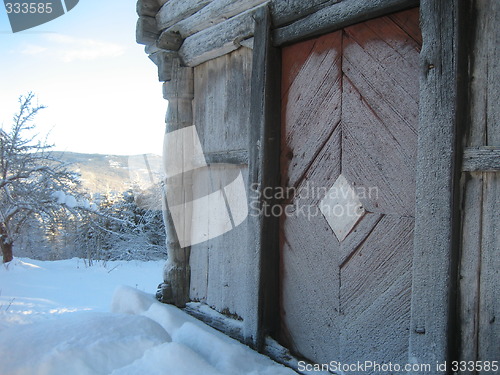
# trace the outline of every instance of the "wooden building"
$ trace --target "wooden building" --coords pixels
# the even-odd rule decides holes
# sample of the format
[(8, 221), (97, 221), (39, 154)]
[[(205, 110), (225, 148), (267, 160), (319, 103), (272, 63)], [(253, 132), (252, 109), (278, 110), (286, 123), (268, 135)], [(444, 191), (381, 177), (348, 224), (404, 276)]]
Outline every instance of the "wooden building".
[[(251, 346), (297, 368), (297, 357), (315, 363), (373, 361), (382, 364), (429, 364), (432, 371), (416, 366), (407, 373), (452, 373), (451, 361), (500, 361), (500, 65), (500, 1), (490, 0), (138, 0), (137, 38), (157, 67), (169, 105), (166, 120), (166, 134), (194, 125), (208, 165), (220, 164), (240, 172), (246, 185), (249, 209), (247, 219), (226, 234), (181, 248), (170, 211), (166, 209), (169, 261), (160, 298), (182, 307), (194, 300), (238, 321), (236, 325), (206, 317), (200, 304), (188, 304), (187, 310)], [(342, 204), (354, 206), (355, 214), (342, 218), (324, 211), (325, 196), (337, 188), (351, 192)], [(475, 369), (460, 374), (484, 374), (493, 372)], [(447, 371), (435, 366), (448, 361)], [(295, 357), (284, 355), (286, 347)], [(372, 369), (366, 373), (389, 373)], [(186, 185), (198, 189), (193, 181)]]

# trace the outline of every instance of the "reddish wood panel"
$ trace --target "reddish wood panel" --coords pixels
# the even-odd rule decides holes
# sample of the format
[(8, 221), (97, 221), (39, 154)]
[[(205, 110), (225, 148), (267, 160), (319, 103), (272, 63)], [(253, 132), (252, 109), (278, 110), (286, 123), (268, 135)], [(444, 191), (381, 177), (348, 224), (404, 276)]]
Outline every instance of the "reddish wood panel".
[[(421, 40), (418, 24), (418, 8), (358, 24), (324, 36), (284, 48), (282, 70), (282, 139), (281, 162), (283, 187), (298, 189), (285, 201), (284, 208), (293, 206), (300, 212), (290, 211), (282, 216), (280, 232), (282, 262), (281, 269), (281, 291), (282, 341), (299, 354), (319, 363), (339, 359), (345, 362), (360, 360), (406, 362), (409, 334), (415, 189), (415, 168), (418, 126), (418, 63)], [(345, 178), (360, 200), (365, 212), (345, 238), (337, 237), (318, 208), (323, 198), (341, 175)]]

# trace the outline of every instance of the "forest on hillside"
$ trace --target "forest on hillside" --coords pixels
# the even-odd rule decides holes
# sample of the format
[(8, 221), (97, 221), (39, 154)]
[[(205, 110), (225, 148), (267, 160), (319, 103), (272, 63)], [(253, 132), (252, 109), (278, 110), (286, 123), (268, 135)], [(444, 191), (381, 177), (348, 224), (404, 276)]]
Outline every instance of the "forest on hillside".
[[(9, 262), (15, 256), (23, 256), (41, 260), (56, 260), (76, 257), (86, 259), (90, 265), (95, 260), (153, 260), (166, 258), (165, 233), (163, 224), (161, 199), (162, 191), (161, 179), (158, 175), (158, 157), (142, 155), (135, 157), (66, 153), (52, 151), (53, 146), (38, 134), (34, 121), (37, 114), (45, 107), (33, 104), (34, 94), (19, 97), (19, 111), (15, 114), (11, 125), (0, 127), (0, 244), (4, 262)], [(143, 175), (148, 176), (145, 182), (140, 180)]]

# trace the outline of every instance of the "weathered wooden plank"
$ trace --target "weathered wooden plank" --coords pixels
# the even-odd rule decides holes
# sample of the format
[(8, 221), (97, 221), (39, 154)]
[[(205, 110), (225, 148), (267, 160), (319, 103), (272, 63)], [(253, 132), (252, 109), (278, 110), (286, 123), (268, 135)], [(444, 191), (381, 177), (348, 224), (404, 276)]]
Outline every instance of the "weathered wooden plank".
[(183, 310), (187, 313), (196, 318), (215, 329), (229, 336), (236, 340), (243, 342), (242, 322), (224, 315), (217, 311), (212, 309), (208, 306), (203, 304), (189, 303)]
[[(342, 168), (343, 173), (349, 182), (375, 192), (361, 199), (364, 208), (369, 212), (397, 214), (403, 216), (413, 216), (415, 207), (415, 182), (416, 134), (406, 127), (401, 126), (402, 121), (397, 122), (397, 116), (379, 117), (367, 103), (372, 100), (369, 96), (363, 97), (368, 91), (358, 91), (347, 78), (343, 78), (342, 108), (343, 140)], [(397, 108), (402, 109), (408, 101), (399, 100), (394, 103)], [(418, 106), (410, 101), (409, 110)], [(390, 112), (389, 108), (382, 113)]]
[(209, 253), (209, 248), (206, 243), (193, 245), (191, 248), (190, 261), (191, 275), (189, 296), (191, 301), (202, 302), (206, 302), (208, 291), (208, 268), (210, 252)]
[(349, 0), (338, 3), (322, 8), (315, 12), (286, 26), (278, 28), (273, 33), (275, 45), (282, 45), (340, 29), (347, 26), (390, 13), (412, 7), (418, 6), (418, 0), (374, 0), (367, 2), (364, 0)]
[(156, 15), (157, 22), (159, 30), (163, 30), (188, 17), (195, 13), (202, 8), (208, 5), (212, 0), (169, 0), (159, 10)]
[(318, 10), (324, 7), (340, 2), (342, 0), (310, 0), (306, 1), (300, 0), (271, 0), (270, 3), (273, 25), (276, 26), (282, 26), (297, 20), (317, 11)]
[[(378, 363), (407, 363), (408, 325), (410, 318), (411, 281), (411, 272), (408, 271), (399, 276), (372, 304), (358, 314), (350, 314), (348, 307), (341, 323), (340, 334), (340, 339), (342, 350), (342, 355), (339, 360), (344, 363), (352, 363), (368, 361), (374, 361)], [(372, 371), (365, 372), (365, 373), (385, 375), (397, 372)]]
[[(260, 7), (255, 16), (255, 31), (253, 55), (250, 104), (249, 155), (249, 181), (250, 187), (257, 185), (261, 188), (279, 186), (280, 119), (279, 109), (280, 97), (280, 60), (279, 51), (273, 48), (271, 44), (271, 20), (268, 7)], [(276, 332), (278, 328), (279, 282), (279, 245), (278, 230), (279, 222), (277, 217), (265, 216), (263, 210), (254, 215), (250, 214), (249, 221), (248, 251), (254, 260), (247, 270), (251, 284), (256, 287), (257, 293), (250, 296), (249, 302), (254, 315), (252, 320), (245, 324), (245, 335), (249, 343), (261, 350), (264, 346), (264, 334)], [(258, 208), (262, 208), (264, 197), (257, 197)], [(255, 198), (249, 197), (249, 204), (255, 204)], [(270, 200), (269, 204), (274, 204), (276, 200)]]
[(201, 9), (193, 15), (182, 20), (173, 25), (169, 30), (177, 32), (181, 34), (184, 39), (196, 33), (223, 22), (229, 19), (255, 7), (267, 1), (268, 0), (213, 0), (211, 3)]
[(419, 17), (419, 12), (418, 8), (414, 8), (406, 11), (399, 12), (389, 15), (390, 18), (405, 32), (411, 37), (421, 46), (422, 44), (422, 37), (420, 28)]
[[(281, 160), (284, 186), (296, 186), (300, 181), (313, 162), (321, 148), (331, 136), (340, 121), (341, 111), (341, 50), (342, 32), (322, 36), (317, 41), (308, 41), (284, 50), (283, 55), (283, 61), (284, 67), (293, 71), (292, 75), (296, 73), (295, 78), (283, 78), (289, 86), (283, 85), (282, 112), (282, 120), (285, 126), (282, 136), (282, 143), (287, 146), (282, 150)], [(288, 60), (296, 62), (296, 54), (302, 55), (301, 49), (308, 52), (308, 58), (299, 60), (302, 66), (289, 66)]]
[(159, 33), (155, 18), (147, 16), (140, 16), (137, 22), (136, 29), (136, 43), (141, 44), (147, 45), (156, 43)]
[[(309, 361), (304, 360), (303, 358), (299, 359), (292, 354), (289, 349), (285, 348), (276, 341), (270, 337), (266, 337), (265, 342), (265, 347), (263, 353), (275, 361), (282, 364), (287, 367), (293, 369), (296, 373), (304, 375), (311, 375), (311, 372), (304, 369), (304, 367), (312, 368), (313, 364)], [(315, 370), (314, 373), (316, 375), (340, 375), (339, 373), (335, 372)]]
[(465, 171), (500, 171), (500, 147), (483, 146), (485, 147), (470, 147), (465, 149), (464, 152), (462, 170)]
[(500, 146), (500, 114), (498, 110), (498, 104), (500, 100), (500, 81), (498, 80), (500, 55), (500, 30), (497, 26), (500, 21), (500, 5), (498, 1), (492, 0), (473, 1), (473, 10), (476, 14), (476, 23), (474, 32), (473, 49), (472, 79), (470, 83), (471, 89), (471, 121), (473, 125), (470, 130), (469, 141), (469, 146), (482, 146), (486, 145), (495, 146)]
[[(455, 282), (453, 272), (456, 260), (455, 246), (457, 207), (455, 200), (456, 176), (455, 166), (456, 154), (457, 72), (457, 14), (460, 3), (452, 0), (435, 1), (431, 0), (421, 0), (420, 5), (422, 34), (424, 43), (421, 51), (420, 104), (420, 123), (418, 149), (414, 250), (413, 257), (413, 278), (409, 360), (418, 363), (435, 363), (450, 360), (450, 352), (449, 342), (453, 342), (453, 328), (449, 324), (453, 319), (450, 309), (454, 302), (452, 286)], [(425, 374), (425, 371), (414, 371), (410, 374)], [(435, 373), (448, 373), (441, 370)]]
[(312, 213), (310, 218), (306, 217), (298, 211), (290, 212), (282, 217), (281, 238), (281, 285), (283, 285), (281, 296), (281, 342), (296, 353), (315, 362), (322, 363), (328, 363), (332, 358), (339, 359), (342, 349), (340, 345), (339, 333), (341, 329), (341, 322), (339, 322), (340, 307), (339, 294), (340, 283), (339, 260), (339, 243), (325, 219), (318, 210), (316, 214)]
[[(464, 151), (463, 171), (478, 171), (463, 174), (463, 219), (460, 273), (460, 323), (461, 332), (460, 359), (466, 361), (489, 361), (493, 358), (500, 358), (500, 332), (498, 318), (500, 311), (498, 292), (500, 285), (498, 254), (500, 247), (498, 222), (500, 180), (498, 171), (500, 162), (500, 136), (498, 103), (500, 99), (500, 83), (498, 79), (500, 52), (500, 31), (497, 26), (500, 21), (500, 5), (497, 1), (482, 0), (468, 2), (470, 8), (466, 33), (471, 36), (468, 52), (470, 65), (469, 86), (470, 120), (466, 139), (467, 146)], [(487, 371), (464, 371), (465, 375), (482, 374), (487, 375)]]
[(243, 13), (224, 22), (204, 30), (185, 39), (183, 44), (179, 51), (184, 63), (188, 66), (195, 66), (238, 49), (240, 46), (239, 42), (244, 39), (251, 37), (253, 35), (255, 26), (254, 21), (255, 9)]
[(345, 240), (341, 242), (340, 251), (340, 255), (339, 264), (342, 268), (354, 253), (355, 254), (356, 252), (363, 243), (371, 234), (374, 230), (379, 221), (382, 219), (383, 215), (374, 213), (367, 213)]
[[(500, 357), (500, 300), (499, 296), (500, 278), (500, 258), (499, 254), (500, 248), (500, 222), (499, 218), (500, 206), (500, 173), (483, 173), (483, 194), (481, 238), (481, 270), (479, 276), (479, 287), (480, 293), (479, 298), (478, 351), (477, 360), (484, 361), (498, 360)], [(478, 373), (485, 375), (490, 371), (483, 370)]]
[[(341, 306), (341, 312), (349, 315), (352, 319), (356, 316), (361, 314), (379, 298), (383, 298), (385, 292), (391, 285), (395, 284), (397, 279), (405, 274), (410, 275), (412, 262), (411, 257), (413, 242), (413, 233), (414, 219), (410, 217), (399, 217), (395, 215), (384, 215), (369, 237), (375, 239), (364, 242), (353, 257), (347, 262), (341, 270), (341, 286), (340, 290)], [(406, 306), (400, 306), (400, 308), (410, 308), (409, 299)], [(409, 276), (407, 288), (411, 285)], [(365, 292), (370, 289), (370, 293)]]
[(164, 31), (160, 35), (157, 41), (157, 46), (161, 49), (174, 51), (178, 51), (183, 41), (182, 37), (177, 33), (175, 32)]
[(221, 163), (234, 164), (238, 164), (243, 165), (248, 164), (248, 152), (245, 148), (244, 150), (238, 150), (215, 152), (205, 153), (205, 157), (207, 164)]
[(252, 51), (247, 49), (240, 49), (229, 54), (204, 63), (195, 68), (195, 87), (197, 94), (195, 100), (195, 121), (202, 139), (205, 154), (214, 160), (208, 160), (216, 163), (218, 158), (226, 157), (233, 160), (235, 164), (246, 164), (243, 152), (238, 154), (237, 150), (246, 150), (248, 146), (248, 140), (247, 136), (249, 127), (250, 105), (248, 99), (250, 92), (250, 84), (252, 64)]
[[(480, 285), (479, 278), (481, 266), (481, 233), (483, 201), (483, 185), (481, 173), (475, 173), (466, 177), (467, 181), (464, 186), (462, 232), (461, 256), (459, 286), (460, 310), (461, 344), (461, 349), (460, 360), (469, 361), (477, 360), (478, 347), (478, 338)], [(474, 372), (466, 372), (467, 375), (473, 375)]]

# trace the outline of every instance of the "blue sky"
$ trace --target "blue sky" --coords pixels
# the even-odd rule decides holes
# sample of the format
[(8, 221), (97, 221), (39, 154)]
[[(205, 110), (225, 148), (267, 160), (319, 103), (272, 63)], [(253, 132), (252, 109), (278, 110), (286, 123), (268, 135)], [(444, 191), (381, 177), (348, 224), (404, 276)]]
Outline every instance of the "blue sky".
[(0, 3), (0, 122), (7, 126), (16, 110), (18, 96), (32, 90), (37, 96), (39, 103), (48, 106), (37, 118), (38, 131), (43, 134), (50, 132), (49, 140), (56, 145), (56, 149), (76, 152), (122, 154), (160, 153), (164, 129), (164, 121), (167, 103), (162, 97), (161, 85), (158, 81), (156, 68), (144, 52), (144, 47), (135, 43), (135, 26), (137, 19), (135, 11), (136, 0), (80, 0), (79, 4), (67, 14), (45, 24), (16, 34), (12, 33), (4, 6)]

